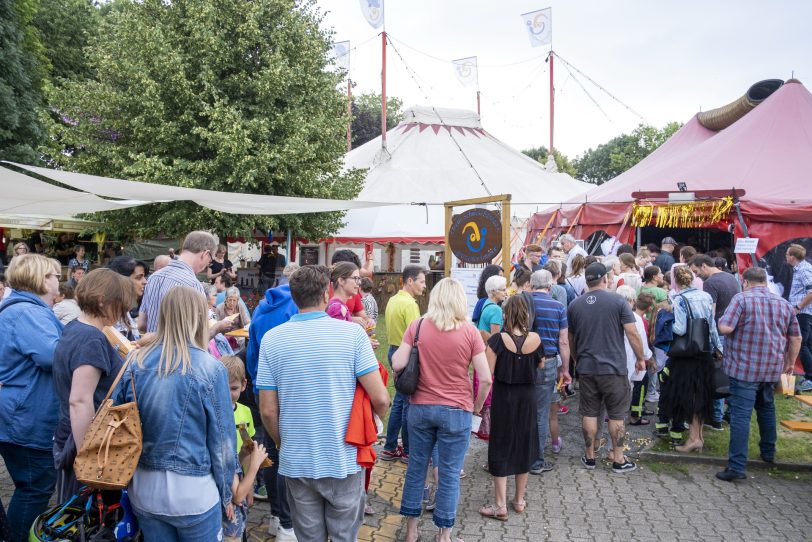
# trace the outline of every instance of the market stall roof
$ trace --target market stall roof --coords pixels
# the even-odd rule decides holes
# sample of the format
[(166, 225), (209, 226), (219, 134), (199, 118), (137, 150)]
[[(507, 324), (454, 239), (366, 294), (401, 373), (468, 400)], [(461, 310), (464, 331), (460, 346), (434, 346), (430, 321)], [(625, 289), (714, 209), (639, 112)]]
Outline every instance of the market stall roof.
[[(82, 194), (93, 197), (101, 196), (126, 200), (137, 200), (137, 204), (173, 201), (193, 201), (202, 206), (225, 213), (256, 215), (274, 215), (337, 211), (365, 208), (392, 204), (369, 201), (353, 201), (222, 192), (118, 179), (17, 164), (7, 162), (16, 167), (21, 168), (46, 178), (77, 189), (84, 192), (66, 191), (75, 194)], [(29, 188), (29, 183), (36, 180), (19, 174), (26, 181), (15, 188), (20, 199), (36, 204), (36, 195)], [(107, 209), (83, 209), (72, 213), (121, 208), (121, 205)], [(11, 170), (1, 167), (2, 175)], [(96, 198), (114, 205), (116, 203)]]
[(444, 202), (502, 194), (512, 194), (511, 215), (525, 218), (553, 203), (562, 202), (587, 191), (592, 185), (578, 181), (566, 174), (549, 172), (538, 162), (501, 142), (483, 129), (478, 115), (472, 111), (426, 107), (414, 107), (407, 110), (401, 123), (387, 132), (387, 151), (382, 151), (380, 137), (346, 153), (345, 168), (368, 168), (364, 187), (357, 199), (399, 203), (394, 207), (350, 211), (345, 218), (347, 225), (334, 238), (339, 241), (420, 242), (444, 240)]

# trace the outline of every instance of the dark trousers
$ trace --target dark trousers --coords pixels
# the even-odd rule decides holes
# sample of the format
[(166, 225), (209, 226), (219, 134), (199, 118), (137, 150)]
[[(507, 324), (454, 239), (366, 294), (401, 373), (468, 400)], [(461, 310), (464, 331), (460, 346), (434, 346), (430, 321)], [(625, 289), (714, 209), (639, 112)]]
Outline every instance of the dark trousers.
[(806, 379), (812, 380), (812, 315), (800, 314), (797, 316), (801, 331), (802, 340), (800, 352), (800, 356)]
[(286, 529), (291, 529), (293, 525), (291, 518), (290, 509), (288, 501), (286, 483), (286, 477), (278, 473), (279, 457), (279, 452), (274, 441), (266, 431), (265, 438), (265, 445), (268, 452), (269, 459), (273, 460), (273, 465), (263, 470), (263, 475), (268, 496), (272, 515), (279, 518), (281, 526)]
[(15, 485), (15, 491), (9, 504), (7, 514), (12, 536), (12, 542), (27, 542), (30, 528), (37, 516), (45, 512), (56, 483), (56, 471), (54, 465), (53, 454), (51, 450), (38, 450), (3, 442), (0, 445), (0, 454), (3, 458), (6, 467)]
[(670, 364), (670, 360), (658, 375), (660, 386), (660, 398), (658, 404), (658, 419), (655, 427), (659, 430), (669, 427), (670, 421), (670, 428), (669, 432), (671, 437), (675, 439), (681, 438), (684, 430), (683, 420), (669, 420), (664, 413), (666, 411), (664, 397), (666, 396), (665, 392), (669, 384)]
[(630, 411), (632, 416), (636, 418), (642, 417), (645, 409), (645, 397), (647, 392), (649, 376), (647, 372), (641, 380), (632, 382), (631, 405)]

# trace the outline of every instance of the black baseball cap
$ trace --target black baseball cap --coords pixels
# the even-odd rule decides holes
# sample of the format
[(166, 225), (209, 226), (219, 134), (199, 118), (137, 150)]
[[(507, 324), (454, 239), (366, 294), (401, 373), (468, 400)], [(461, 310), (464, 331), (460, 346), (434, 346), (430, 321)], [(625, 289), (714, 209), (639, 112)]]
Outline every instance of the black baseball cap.
[(585, 278), (587, 282), (593, 282), (599, 280), (607, 274), (607, 270), (605, 266), (601, 263), (595, 262), (586, 267), (585, 272)]

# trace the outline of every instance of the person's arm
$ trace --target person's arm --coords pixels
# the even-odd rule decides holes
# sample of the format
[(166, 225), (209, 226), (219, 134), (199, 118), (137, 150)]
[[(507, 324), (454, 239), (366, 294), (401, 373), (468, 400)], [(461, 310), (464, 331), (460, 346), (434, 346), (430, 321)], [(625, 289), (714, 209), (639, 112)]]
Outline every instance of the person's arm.
[(637, 331), (635, 322), (623, 324), (623, 325), (626, 336), (631, 346), (636, 359), (636, 370), (640, 371), (645, 370), (645, 357), (643, 352), (642, 339)]
[(260, 389), (259, 405), (262, 422), (266, 430), (274, 442), (279, 448), (281, 444), (279, 430), (279, 414), (278, 393), (276, 389), (270, 390), (264, 389)]
[(373, 409), (375, 413), (379, 418), (384, 419), (389, 409), (390, 403), (389, 393), (384, 385), (379, 371), (375, 370), (358, 377), (358, 381), (369, 396), (371, 400)]
[(569, 385), (572, 381), (572, 379), (569, 371), (570, 355), (570, 334), (568, 328), (564, 328), (559, 331), (559, 336), (558, 345), (559, 353), (562, 363), (559, 376), (562, 380), (562, 385)]
[(89, 365), (82, 365), (73, 370), (69, 399), (70, 423), (73, 437), (77, 450), (81, 449), (86, 432), (90, 425), (95, 412), (93, 397), (102, 375), (100, 368)]
[(485, 352), (481, 352), (473, 356), (472, 360), (475, 372), (479, 382), (479, 387), (478, 394), (475, 401), (474, 408), (474, 414), (479, 415), (492, 385), (492, 378)]
[(366, 255), (366, 259), (364, 265), (360, 268), (359, 273), (362, 277), (372, 278), (374, 275), (374, 256), (372, 252), (368, 252)]
[(14, 308), (21, 307), (15, 314), (16, 326), (15, 334), (18, 341), (17, 348), (39, 368), (47, 372), (52, 371), (54, 353), (61, 334), (61, 327), (53, 322), (53, 317), (42, 313), (53, 310), (38, 306), (31, 309), (21, 309), (30, 306), (21, 304)]
[(489, 369), (492, 374), (495, 369), (496, 358), (496, 354), (489, 345), (486, 349), (485, 353)]
[[(247, 460), (243, 478), (236, 486), (232, 484), (232, 502), (238, 506), (249, 497), (253, 493), (256, 476), (260, 466), (264, 460), (268, 457), (268, 453), (262, 444), (254, 442), (253, 449)], [(238, 479), (236, 474), (234, 478)]]
[(795, 312), (799, 312), (809, 305), (812, 301), (812, 291), (811, 291), (797, 304), (798, 308)]
[(407, 366), (412, 346), (411, 344), (404, 341), (392, 355), (392, 367), (393, 371), (398, 372), (402, 371)]
[(787, 351), (785, 355), (784, 373), (789, 374), (793, 374), (795, 363), (800, 351), (802, 338), (799, 334), (798, 336), (788, 336), (788, 342)]

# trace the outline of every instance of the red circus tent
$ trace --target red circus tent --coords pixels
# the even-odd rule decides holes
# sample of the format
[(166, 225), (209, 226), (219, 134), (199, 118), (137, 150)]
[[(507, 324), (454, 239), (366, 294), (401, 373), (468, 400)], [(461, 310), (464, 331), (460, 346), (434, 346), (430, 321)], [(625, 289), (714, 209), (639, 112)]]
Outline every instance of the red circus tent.
[[(645, 201), (679, 191), (677, 183), (683, 183), (688, 192), (696, 192), (696, 199), (708, 201), (738, 192), (742, 218), (750, 236), (760, 239), (756, 253), (759, 258), (778, 245), (792, 239), (812, 237), (812, 194), (809, 189), (812, 178), (812, 95), (798, 80), (790, 80), (757, 106), (731, 125), (717, 132), (703, 127), (695, 116), (657, 150), (623, 174), (556, 208), (550, 208), (533, 216), (528, 239), (546, 239), (568, 231), (582, 240), (599, 231), (619, 238), (621, 242), (632, 242), (635, 235), (634, 218), (636, 209), (650, 202)], [(734, 207), (713, 221), (705, 221), (701, 226), (726, 230), (733, 223), (735, 237), (745, 236)]]

